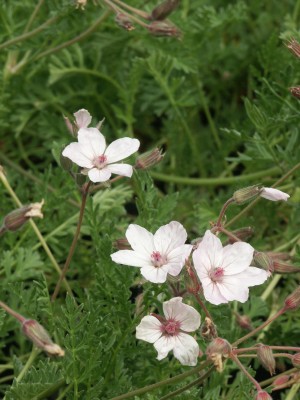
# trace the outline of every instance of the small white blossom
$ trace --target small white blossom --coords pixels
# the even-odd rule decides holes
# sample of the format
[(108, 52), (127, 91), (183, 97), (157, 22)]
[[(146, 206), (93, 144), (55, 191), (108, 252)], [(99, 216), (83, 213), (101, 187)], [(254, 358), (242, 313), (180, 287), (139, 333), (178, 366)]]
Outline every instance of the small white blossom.
[(173, 221), (159, 228), (154, 235), (139, 225), (130, 224), (126, 232), (126, 237), (133, 250), (121, 250), (111, 255), (112, 260), (117, 263), (141, 268), (141, 274), (148, 280), (155, 283), (162, 283), (166, 281), (168, 275), (177, 276), (181, 271), (186, 259), (188, 258), (192, 249), (192, 245), (185, 244), (187, 237), (186, 229), (177, 221)]
[(290, 197), (288, 194), (277, 189), (271, 188), (263, 188), (263, 189), (260, 194), (261, 195), (259, 196), (272, 201), (288, 201), (286, 200)]
[[(105, 138), (97, 128), (81, 128), (78, 133), (78, 142), (74, 142), (70, 144), (63, 150), (62, 155), (68, 158), (78, 165), (84, 168), (83, 173), (87, 173), (92, 182), (104, 182), (110, 179), (112, 173), (124, 176), (131, 177), (133, 172), (133, 168), (131, 165), (117, 162), (128, 157), (138, 150), (140, 144), (139, 140), (126, 137), (115, 140), (107, 148)], [(80, 123), (87, 123), (88, 121), (83, 119)]]
[(76, 124), (78, 128), (79, 129), (83, 128), (87, 128), (90, 124), (92, 120), (92, 118), (90, 114), (87, 110), (83, 109), (81, 109), (79, 110), (73, 114), (75, 118)]
[(253, 256), (254, 249), (250, 244), (243, 242), (237, 242), (231, 245), (228, 245), (223, 248), (220, 239), (208, 230), (205, 234), (200, 244), (193, 254), (193, 260), (195, 269), (202, 284), (204, 296), (209, 302), (216, 305), (235, 300), (244, 302), (248, 299), (249, 293), (248, 287), (255, 286), (261, 284), (269, 277), (265, 270), (250, 266)]
[(199, 313), (192, 307), (183, 303), (181, 297), (176, 297), (163, 303), (163, 309), (165, 318), (153, 315), (145, 316), (137, 327), (136, 334), (137, 338), (154, 344), (154, 346), (158, 353), (157, 360), (163, 359), (168, 355), (169, 351), (173, 351), (174, 356), (184, 365), (193, 366), (197, 365), (197, 359), (199, 355), (199, 348), (198, 344), (194, 338), (185, 332), (193, 332), (199, 328), (201, 320)]

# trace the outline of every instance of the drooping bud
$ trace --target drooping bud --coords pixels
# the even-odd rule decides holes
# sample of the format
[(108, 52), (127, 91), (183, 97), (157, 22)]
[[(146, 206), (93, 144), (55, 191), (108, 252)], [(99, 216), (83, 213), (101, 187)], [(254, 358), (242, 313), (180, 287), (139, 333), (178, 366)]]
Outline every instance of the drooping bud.
[(292, 294), (287, 297), (285, 301), (285, 307), (284, 305), (285, 310), (296, 310), (300, 305), (300, 286), (298, 286), (292, 293)]
[[(246, 241), (251, 237), (253, 236), (254, 231), (252, 227), (243, 227), (232, 232), (234, 235), (235, 236), (242, 241)], [(229, 237), (228, 239), (228, 243), (232, 244), (236, 242), (236, 241)]]
[(287, 375), (283, 375), (277, 378), (273, 381), (272, 386), (276, 387), (278, 389), (279, 387), (284, 385), (289, 381), (290, 377), (290, 376)]
[(135, 166), (136, 169), (148, 169), (157, 164), (164, 158), (164, 154), (163, 154), (161, 149), (157, 148), (153, 149), (140, 155), (137, 160)]
[(135, 28), (130, 18), (126, 14), (122, 13), (117, 13), (115, 17), (115, 21), (119, 27), (120, 27), (128, 31), (134, 30)]
[(293, 366), (299, 369), (300, 369), (300, 353), (297, 353), (293, 355), (292, 360)]
[(292, 37), (290, 41), (286, 43), (286, 47), (297, 57), (300, 58), (300, 44), (293, 38)]
[(131, 247), (127, 239), (125, 238), (119, 238), (121, 239), (117, 239), (113, 244), (113, 246), (117, 248), (119, 250), (126, 250), (131, 249)]
[(186, 263), (186, 269), (184, 275), (184, 280), (186, 289), (189, 293), (196, 294), (200, 292), (201, 286), (198, 279), (196, 274), (189, 263)]
[(254, 255), (253, 261), (255, 266), (271, 273), (274, 271), (273, 261), (271, 257), (266, 253), (262, 252), (255, 252)]
[(251, 331), (253, 328), (251, 324), (251, 322), (250, 318), (246, 315), (241, 315), (237, 313), (235, 313), (236, 319), (239, 326), (243, 329)]
[(200, 333), (201, 335), (206, 341), (210, 341), (218, 336), (217, 330), (215, 325), (211, 319), (207, 317), (206, 317), (204, 322), (201, 326)]
[(273, 261), (274, 272), (275, 272), (279, 274), (292, 273), (296, 273), (300, 272), (300, 267), (298, 267), (291, 265), (290, 264), (278, 261)]
[(259, 392), (258, 390), (257, 397), (256, 395), (255, 400), (272, 400), (272, 398), (266, 391), (260, 390)]
[(272, 349), (269, 346), (261, 344), (257, 346), (257, 355), (259, 360), (265, 369), (269, 371), (270, 375), (273, 375), (275, 372), (275, 366), (276, 364)]
[(174, 25), (169, 22), (165, 21), (153, 21), (147, 27), (150, 33), (155, 36), (167, 36), (171, 37), (172, 36), (177, 38), (181, 37), (181, 33), (179, 29)]
[(236, 204), (244, 204), (244, 203), (256, 198), (260, 195), (262, 189), (261, 186), (255, 185), (247, 187), (238, 190), (234, 192), (233, 197), (234, 200)]
[(165, 0), (165, 1), (154, 8), (151, 14), (151, 18), (156, 21), (161, 20), (159, 21), (163, 20), (174, 11), (177, 7), (180, 1), (178, 0)]
[(229, 342), (223, 338), (217, 337), (209, 344), (206, 350), (206, 354), (208, 358), (212, 360), (218, 372), (222, 372), (223, 370), (223, 358), (228, 358), (232, 350), (232, 348)]
[(59, 356), (64, 356), (65, 353), (63, 349), (52, 341), (48, 333), (36, 320), (28, 319), (23, 322), (22, 326), (22, 330), (25, 335), (39, 348), (40, 348), (50, 355)]
[(10, 213), (4, 218), (3, 225), (7, 231), (16, 231), (22, 227), (29, 219), (30, 218), (35, 217), (39, 218), (43, 218), (43, 213), (42, 215), (41, 209), (44, 203), (44, 200), (42, 200), (41, 203), (34, 203), (27, 205), (15, 210)]
[(290, 87), (289, 89), (292, 95), (296, 98), (300, 99), (300, 87)]

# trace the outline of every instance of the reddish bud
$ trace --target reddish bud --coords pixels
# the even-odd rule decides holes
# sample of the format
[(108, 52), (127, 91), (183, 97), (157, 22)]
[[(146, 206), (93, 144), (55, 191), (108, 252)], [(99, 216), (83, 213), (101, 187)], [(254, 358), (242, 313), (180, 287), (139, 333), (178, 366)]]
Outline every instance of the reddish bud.
[(300, 87), (293, 87), (289, 88), (289, 89), (292, 95), (296, 98), (300, 99)]
[(255, 400), (272, 400), (272, 398), (266, 391), (260, 390), (259, 392), (258, 390), (257, 397), (256, 395)]
[(34, 203), (27, 205), (13, 211), (7, 215), (4, 219), (3, 224), (6, 230), (11, 231), (16, 231), (22, 227), (29, 219), (30, 218), (34, 217), (43, 218), (43, 213), (42, 215), (41, 209), (44, 203), (44, 200), (42, 200), (41, 203)]
[(273, 381), (272, 386), (278, 387), (284, 385), (289, 381), (290, 377), (288, 375), (285, 375), (281, 376), (277, 378)]
[(180, 37), (181, 33), (179, 29), (174, 25), (166, 21), (153, 21), (148, 25), (148, 29), (151, 34), (157, 36), (167, 36)]
[(227, 358), (230, 354), (232, 350), (232, 348), (229, 342), (223, 338), (217, 337), (209, 344), (206, 350), (206, 354), (208, 358), (212, 360), (218, 372), (222, 372), (223, 368), (223, 358)]
[(137, 169), (148, 169), (157, 164), (164, 158), (164, 154), (163, 154), (161, 149), (157, 148), (154, 149), (149, 151), (139, 156), (136, 162), (135, 167)]
[(118, 26), (128, 31), (134, 30), (135, 29), (134, 25), (133, 25), (131, 20), (128, 16), (127, 14), (119, 13), (117, 13), (115, 18), (115, 22), (116, 22)]
[(198, 279), (196, 274), (190, 265), (189, 266), (187, 262), (186, 266), (186, 270), (184, 276), (185, 285), (186, 289), (189, 293), (196, 294), (200, 291), (201, 287), (201, 286)]
[(261, 187), (257, 185), (253, 185), (245, 188), (240, 189), (234, 192), (233, 197), (234, 200), (236, 204), (243, 204), (259, 196), (262, 190), (262, 188)]
[(257, 355), (259, 360), (265, 369), (269, 371), (270, 375), (273, 375), (275, 372), (275, 363), (276, 365), (275, 359), (273, 355), (272, 349), (269, 346), (260, 344), (257, 349)]
[(293, 355), (292, 360), (293, 366), (299, 369), (300, 369), (300, 353), (297, 353)]
[(286, 46), (296, 57), (300, 58), (300, 44), (293, 38), (288, 42), (287, 41)]
[(285, 310), (293, 310), (297, 309), (300, 305), (300, 286), (298, 286), (293, 292), (293, 293), (286, 298), (285, 303)]
[(238, 324), (242, 329), (249, 330), (249, 331), (253, 329), (253, 328), (251, 324), (251, 319), (246, 315), (241, 315), (237, 313), (235, 313), (236, 319)]
[(157, 20), (155, 21), (161, 20), (159, 21), (163, 20), (174, 11), (177, 7), (179, 3), (179, 0), (165, 0), (165, 1), (154, 8), (151, 14), (152, 21), (153, 20)]

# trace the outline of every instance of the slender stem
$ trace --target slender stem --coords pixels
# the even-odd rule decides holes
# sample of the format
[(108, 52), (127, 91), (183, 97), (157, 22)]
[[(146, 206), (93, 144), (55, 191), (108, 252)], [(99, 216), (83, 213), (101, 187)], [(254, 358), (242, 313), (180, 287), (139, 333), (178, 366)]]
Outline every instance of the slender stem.
[(282, 315), (285, 311), (285, 310), (286, 309), (282, 308), (273, 316), (263, 323), (258, 327), (244, 336), (240, 338), (232, 344), (233, 347), (238, 346), (238, 345), (254, 335), (258, 332), (260, 331), (266, 326), (272, 322), (277, 318)]
[(272, 280), (265, 290), (264, 291), (260, 297), (263, 301), (267, 301), (266, 300), (269, 296), (274, 290), (274, 289), (280, 280), (281, 279), (281, 275), (277, 274), (275, 274), (272, 279)]
[(248, 378), (253, 384), (257, 390), (257, 391), (262, 390), (260, 385), (259, 384), (249, 373), (243, 365), (236, 356), (232, 353), (231, 353), (230, 357), (237, 365), (240, 369)]
[(71, 45), (84, 39), (96, 30), (97, 27), (109, 16), (110, 12), (111, 11), (105, 11), (89, 28), (77, 36), (72, 39), (61, 44), (53, 48), (51, 48), (37, 55), (33, 60), (35, 61), (43, 57), (54, 53)]
[(197, 385), (201, 383), (211, 374), (214, 369), (214, 366), (213, 366), (204, 374), (195, 380), (184, 386), (170, 393), (165, 396), (164, 396), (159, 400), (166, 400), (173, 397), (177, 396), (177, 395), (182, 393), (192, 387)]
[(119, 0), (113, 0), (114, 3), (118, 4), (122, 7), (134, 13), (147, 20), (151, 20), (151, 15), (143, 11), (136, 8), (130, 6), (123, 2)]
[(282, 376), (289, 375), (290, 375), (295, 372), (297, 372), (300, 370), (296, 368), (292, 368), (292, 369), (285, 371), (282, 373), (267, 379), (268, 380), (261, 381), (260, 384), (262, 387), (270, 385), (274, 380)]
[(29, 32), (24, 33), (20, 35), (1, 44), (0, 45), (0, 50), (7, 47), (17, 43), (20, 42), (24, 41), (36, 35), (42, 31), (47, 27), (55, 22), (59, 19), (59, 16), (55, 16), (49, 19), (37, 28)]
[(7, 231), (6, 227), (4, 225), (0, 227), (0, 237)]
[(226, 177), (210, 178), (192, 178), (177, 176), (155, 172), (150, 172), (150, 175), (155, 179), (160, 181), (197, 186), (207, 186), (228, 185), (239, 182), (252, 180), (256, 180), (260, 178), (277, 174), (281, 171), (279, 167), (273, 167), (266, 170), (239, 176)]
[(30, 28), (35, 18), (44, 2), (44, 0), (39, 0), (39, 1), (36, 6), (34, 10), (27, 23), (23, 33), (27, 33)]
[(193, 293), (196, 300), (199, 304), (203, 310), (207, 318), (209, 318), (212, 322), (213, 320), (211, 314), (210, 314), (205, 305), (200, 298), (198, 294), (194, 293)]
[(285, 398), (285, 400), (293, 400), (295, 396), (296, 396), (298, 392), (299, 394), (300, 384), (300, 383), (295, 383), (291, 388), (288, 394)]
[(117, 6), (111, 1), (109, 0), (104, 0), (105, 3), (110, 7), (117, 13), (119, 12), (125, 14), (130, 19), (134, 21), (141, 26), (145, 28), (148, 28), (148, 25), (135, 16), (129, 13)]
[(0, 303), (0, 307), (1, 307), (9, 314), (15, 318), (22, 324), (26, 321), (26, 318), (25, 318), (21, 315), (13, 310), (3, 302), (1, 300)]
[(216, 223), (217, 228), (218, 227), (222, 225), (222, 221), (225, 213), (227, 209), (230, 204), (234, 203), (234, 199), (232, 198), (231, 198), (227, 200), (223, 206), (220, 212), (218, 219)]
[(181, 381), (187, 377), (193, 375), (197, 373), (212, 363), (208, 360), (207, 360), (197, 367), (193, 369), (186, 372), (165, 380), (156, 383), (124, 394), (110, 399), (111, 400), (122, 400), (126, 399), (146, 393), (159, 388), (163, 386), (175, 383)]
[(77, 227), (75, 233), (69, 252), (68, 256), (58, 281), (51, 299), (52, 302), (55, 301), (60, 289), (62, 281), (65, 277), (67, 273), (70, 264), (74, 253), (79, 236), (83, 219), (85, 208), (87, 197), (89, 192), (89, 188), (91, 184), (91, 180), (84, 188), (82, 194), (82, 200)]
[(28, 359), (26, 363), (18, 376), (17, 375), (16, 381), (19, 382), (20, 382), (29, 369), (40, 352), (40, 350), (34, 346), (33, 345), (32, 351), (29, 358)]
[(224, 228), (225, 227), (220, 226), (217, 230), (223, 233), (229, 237), (231, 239), (236, 242), (241, 242), (241, 240), (235, 235), (231, 232)]

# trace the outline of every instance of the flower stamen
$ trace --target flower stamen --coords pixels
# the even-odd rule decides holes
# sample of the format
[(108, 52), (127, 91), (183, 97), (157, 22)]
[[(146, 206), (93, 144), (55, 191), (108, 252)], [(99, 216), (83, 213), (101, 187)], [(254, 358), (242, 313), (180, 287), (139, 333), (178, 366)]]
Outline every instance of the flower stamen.
[(154, 267), (158, 268), (166, 264), (167, 262), (166, 257), (163, 257), (160, 253), (159, 251), (153, 251), (151, 255), (152, 263)]
[(105, 167), (107, 162), (107, 157), (103, 154), (99, 156), (94, 159), (93, 162), (94, 166), (98, 169), (101, 169)]
[(213, 282), (217, 282), (221, 281), (223, 276), (224, 276), (224, 269), (220, 267), (217, 267), (210, 271), (209, 275), (211, 279)]

